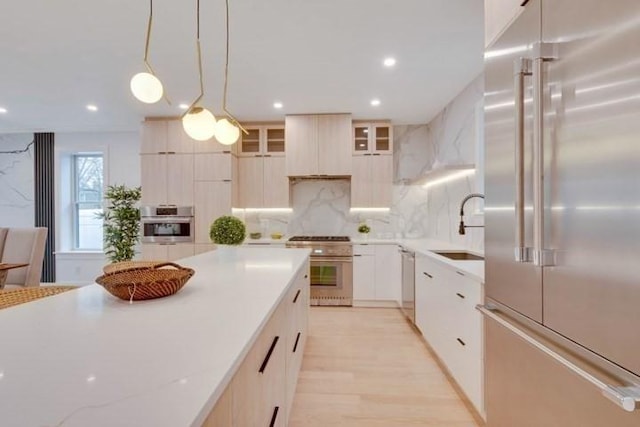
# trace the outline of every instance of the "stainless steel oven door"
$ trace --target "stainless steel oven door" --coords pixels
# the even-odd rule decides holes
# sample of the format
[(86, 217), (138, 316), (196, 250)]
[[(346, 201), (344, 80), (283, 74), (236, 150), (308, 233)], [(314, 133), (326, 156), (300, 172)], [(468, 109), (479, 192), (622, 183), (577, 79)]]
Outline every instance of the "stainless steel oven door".
[(173, 243), (194, 242), (194, 217), (164, 216), (158, 217), (145, 217), (141, 218), (142, 228), (142, 243)]
[(353, 270), (352, 257), (312, 257), (310, 265), (310, 293), (311, 305), (330, 305), (351, 306), (353, 295)]

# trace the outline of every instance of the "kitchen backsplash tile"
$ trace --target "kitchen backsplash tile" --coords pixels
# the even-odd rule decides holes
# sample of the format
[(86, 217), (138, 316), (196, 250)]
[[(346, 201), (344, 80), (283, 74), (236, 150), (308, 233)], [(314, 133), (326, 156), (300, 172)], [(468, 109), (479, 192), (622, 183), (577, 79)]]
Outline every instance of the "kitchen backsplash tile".
[[(246, 221), (249, 231), (260, 231), (267, 234), (276, 230), (287, 235), (342, 235), (357, 236), (358, 223), (365, 222), (371, 227), (371, 236), (379, 238), (403, 237), (410, 238), (431, 238), (453, 243), (475, 250), (484, 250), (483, 228), (468, 229), (465, 236), (458, 235), (459, 207), (461, 201), (467, 194), (477, 191), (476, 179), (473, 175), (426, 189), (421, 186), (407, 184), (411, 180), (417, 178), (435, 166), (448, 164), (475, 163), (477, 139), (480, 131), (477, 127), (477, 106), (483, 95), (483, 79), (481, 75), (472, 82), (437, 116), (428, 124), (394, 126), (394, 177), (393, 200), (390, 210), (384, 213), (350, 212), (350, 180), (306, 180), (291, 182), (291, 213), (273, 212), (244, 212), (239, 215)], [(471, 225), (482, 224), (482, 216), (465, 215), (465, 223)], [(465, 211), (471, 215), (479, 205), (476, 198), (467, 203)]]

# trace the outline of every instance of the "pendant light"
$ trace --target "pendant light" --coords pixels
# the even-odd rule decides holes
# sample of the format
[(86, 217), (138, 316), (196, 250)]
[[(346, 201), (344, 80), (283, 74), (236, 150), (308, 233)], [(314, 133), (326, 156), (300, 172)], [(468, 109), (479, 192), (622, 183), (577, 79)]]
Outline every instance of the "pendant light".
[(235, 143), (239, 138), (241, 129), (247, 135), (248, 131), (242, 127), (232, 114), (228, 111), (226, 106), (227, 98), (228, 75), (229, 61), (229, 32), (229, 0), (225, 0), (226, 12), (225, 16), (226, 36), (225, 70), (224, 77), (223, 102), (223, 110), (227, 117), (227, 118), (220, 119), (216, 125), (215, 134), (217, 140), (224, 145), (230, 145)]
[(197, 53), (199, 80), (200, 94), (193, 102), (182, 116), (182, 122), (185, 132), (192, 138), (199, 141), (204, 141), (213, 137), (216, 130), (216, 120), (213, 114), (205, 108), (197, 105), (203, 97), (204, 93), (201, 55), (200, 36), (200, 0), (197, 0), (197, 21), (196, 30)]
[(150, 0), (149, 18), (148, 21), (145, 46), (144, 63), (148, 71), (149, 72), (141, 72), (134, 75), (130, 82), (130, 88), (133, 94), (139, 101), (150, 104), (155, 103), (161, 99), (164, 93), (162, 84), (155, 74), (151, 66), (148, 61), (148, 56), (150, 39), (152, 26), (153, 10), (153, 0)]

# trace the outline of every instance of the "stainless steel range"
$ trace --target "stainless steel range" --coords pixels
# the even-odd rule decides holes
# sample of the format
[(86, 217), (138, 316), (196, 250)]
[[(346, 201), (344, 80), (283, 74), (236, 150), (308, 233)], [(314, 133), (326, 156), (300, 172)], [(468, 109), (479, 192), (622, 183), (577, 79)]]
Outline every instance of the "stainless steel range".
[(311, 248), (310, 269), (310, 305), (351, 306), (353, 297), (353, 252), (349, 236), (293, 236), (285, 246), (295, 248)]

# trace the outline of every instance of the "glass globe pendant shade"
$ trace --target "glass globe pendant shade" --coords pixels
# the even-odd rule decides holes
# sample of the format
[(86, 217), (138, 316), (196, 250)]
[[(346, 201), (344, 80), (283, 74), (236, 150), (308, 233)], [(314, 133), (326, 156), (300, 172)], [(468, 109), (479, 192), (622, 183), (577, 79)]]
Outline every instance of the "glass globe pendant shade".
[(130, 87), (133, 94), (140, 102), (151, 104), (157, 102), (163, 97), (163, 88), (162, 84), (158, 78), (152, 74), (146, 72), (142, 72), (133, 76), (130, 83)]
[(216, 125), (215, 136), (218, 141), (219, 142), (224, 145), (232, 145), (238, 140), (240, 135), (240, 131), (238, 127), (232, 124), (225, 118), (218, 121)]
[(182, 119), (183, 127), (185, 131), (192, 139), (200, 141), (208, 140), (213, 137), (216, 131), (216, 120), (213, 114), (207, 109), (200, 107), (193, 107)]

